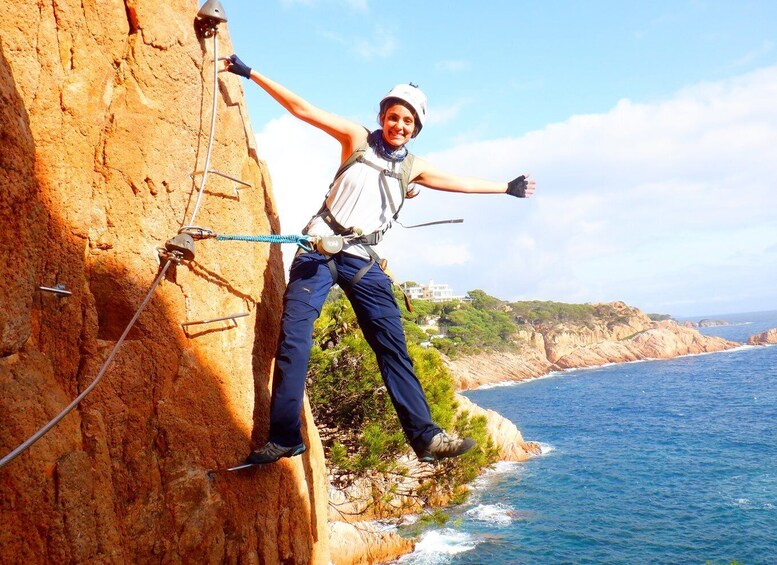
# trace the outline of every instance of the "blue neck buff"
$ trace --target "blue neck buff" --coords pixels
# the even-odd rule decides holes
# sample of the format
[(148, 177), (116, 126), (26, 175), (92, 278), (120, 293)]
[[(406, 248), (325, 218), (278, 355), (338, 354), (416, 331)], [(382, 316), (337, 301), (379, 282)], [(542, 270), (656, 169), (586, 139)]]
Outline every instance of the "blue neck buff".
[(400, 162), (404, 160), (408, 154), (408, 150), (405, 146), (395, 147), (385, 142), (381, 129), (377, 129), (369, 134), (368, 141), (369, 145), (373, 148), (380, 157), (388, 161)]

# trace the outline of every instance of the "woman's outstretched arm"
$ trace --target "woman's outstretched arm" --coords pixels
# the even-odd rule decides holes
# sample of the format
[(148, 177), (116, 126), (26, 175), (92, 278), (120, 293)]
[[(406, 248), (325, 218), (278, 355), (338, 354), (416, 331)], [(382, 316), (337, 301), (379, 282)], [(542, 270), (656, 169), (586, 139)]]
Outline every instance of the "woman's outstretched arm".
[(267, 77), (246, 65), (234, 54), (224, 60), (225, 70), (252, 80), (295, 117), (312, 125), (333, 137), (342, 145), (342, 162), (359, 146), (367, 139), (367, 132), (363, 126), (350, 120), (317, 107), (279, 83)]
[(531, 197), (536, 187), (535, 180), (529, 180), (529, 175), (522, 175), (509, 182), (497, 182), (475, 177), (462, 176), (444, 171), (421, 158), (416, 158), (413, 165), (412, 176), (412, 181), (432, 189), (461, 193), (498, 194), (505, 193), (520, 197)]

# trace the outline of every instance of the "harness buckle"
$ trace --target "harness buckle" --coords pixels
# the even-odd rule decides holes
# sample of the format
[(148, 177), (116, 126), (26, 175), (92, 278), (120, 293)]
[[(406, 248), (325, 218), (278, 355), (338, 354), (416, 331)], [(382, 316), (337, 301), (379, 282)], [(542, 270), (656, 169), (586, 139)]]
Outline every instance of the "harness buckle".
[(342, 236), (334, 235), (332, 236), (320, 236), (314, 240), (313, 244), (317, 252), (327, 255), (333, 255), (342, 251), (344, 243), (344, 239)]

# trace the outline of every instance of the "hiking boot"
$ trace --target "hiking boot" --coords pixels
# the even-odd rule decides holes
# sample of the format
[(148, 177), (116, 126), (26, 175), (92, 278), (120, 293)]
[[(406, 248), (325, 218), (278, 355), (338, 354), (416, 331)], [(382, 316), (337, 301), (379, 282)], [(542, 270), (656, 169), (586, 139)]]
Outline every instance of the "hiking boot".
[(440, 432), (432, 438), (431, 442), (423, 449), (416, 452), (419, 461), (424, 462), (433, 462), (443, 458), (456, 457), (461, 455), (469, 451), (476, 445), (475, 441), (469, 438), (464, 439), (452, 437), (444, 432)]
[(304, 443), (291, 447), (282, 446), (273, 442), (268, 442), (262, 447), (252, 452), (246, 459), (246, 464), (256, 465), (273, 463), (284, 457), (291, 457), (302, 454), (306, 451), (306, 447)]

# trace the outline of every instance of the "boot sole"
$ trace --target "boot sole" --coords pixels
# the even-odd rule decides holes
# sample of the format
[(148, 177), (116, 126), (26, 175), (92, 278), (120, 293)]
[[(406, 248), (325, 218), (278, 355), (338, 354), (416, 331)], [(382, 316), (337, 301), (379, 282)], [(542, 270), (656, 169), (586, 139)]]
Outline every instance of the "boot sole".
[(250, 466), (270, 464), (276, 462), (282, 458), (290, 458), (302, 454), (306, 451), (306, 447), (303, 443), (303, 445), (290, 449), (282, 454), (278, 457), (273, 459), (269, 459), (265, 461), (251, 461), (249, 457), (244, 464), (239, 467), (244, 468)]
[(420, 456), (417, 456), (418, 461), (426, 463), (433, 463), (443, 459), (457, 457), (465, 454), (473, 449), (477, 445), (474, 443), (459, 452), (448, 454), (441, 454), (439, 455), (428, 452)]

